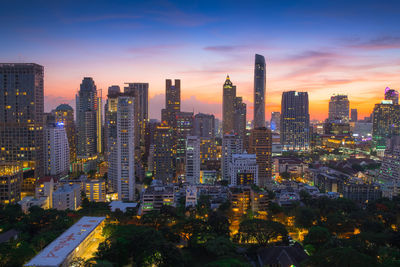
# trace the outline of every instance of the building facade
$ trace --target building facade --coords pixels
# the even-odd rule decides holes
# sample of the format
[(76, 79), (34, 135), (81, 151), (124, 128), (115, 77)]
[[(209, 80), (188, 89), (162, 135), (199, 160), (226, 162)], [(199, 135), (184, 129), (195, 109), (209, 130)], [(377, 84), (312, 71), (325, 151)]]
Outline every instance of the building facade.
[(339, 120), (344, 122), (348, 122), (349, 120), (349, 103), (348, 96), (346, 95), (335, 95), (330, 98), (329, 105), (329, 120)]
[(215, 116), (212, 114), (207, 114), (199, 113), (194, 116), (193, 131), (193, 135), (204, 138), (215, 138)]
[(258, 128), (252, 130), (250, 135), (249, 144), (249, 153), (255, 154), (258, 166), (258, 175), (257, 186), (265, 186), (271, 181), (272, 173), (272, 135), (270, 130), (264, 127)]
[(185, 162), (186, 170), (186, 181), (191, 184), (195, 185), (200, 183), (200, 168), (201, 164), (200, 157), (200, 138), (196, 136), (188, 136), (186, 140), (186, 158)]
[(256, 54), (255, 57), (254, 81), (254, 128), (265, 127), (265, 98), (266, 76), (266, 67), (265, 60), (264, 56)]
[(281, 142), (283, 150), (291, 150), (300, 151), (309, 149), (310, 137), (310, 128), (309, 124), (310, 120), (309, 115), (309, 109), (308, 92), (287, 91), (289, 92), (283, 92), (282, 96), (281, 111)]
[(228, 183), (231, 179), (230, 177), (229, 164), (231, 163), (233, 154), (242, 154), (243, 150), (243, 142), (241, 138), (237, 135), (233, 134), (227, 134), (223, 136), (222, 145), (222, 180), (228, 181)]
[(229, 184), (232, 186), (258, 184), (258, 170), (259, 168), (256, 161), (256, 154), (251, 154), (244, 153), (242, 154), (232, 154), (232, 160), (229, 165), (230, 176), (230, 180)]
[(176, 116), (179, 111), (180, 113), (181, 95), (181, 82), (179, 79), (175, 79), (174, 84), (173, 86), (172, 81), (173, 80), (167, 79), (166, 82), (166, 98), (165, 109), (162, 110), (162, 121), (167, 123), (167, 124), (173, 128), (176, 128)]
[(45, 162), (45, 175), (57, 176), (59, 177), (66, 176), (70, 169), (70, 154), (67, 134), (63, 122), (52, 124), (47, 124), (45, 127), (45, 144), (44, 148)]
[(76, 131), (74, 115), (74, 111), (70, 105), (66, 104), (62, 104), (52, 111), (52, 112), (55, 118), (55, 123), (62, 123), (66, 131), (67, 136), (68, 140), (70, 155), (70, 161), (74, 161), (76, 158)]

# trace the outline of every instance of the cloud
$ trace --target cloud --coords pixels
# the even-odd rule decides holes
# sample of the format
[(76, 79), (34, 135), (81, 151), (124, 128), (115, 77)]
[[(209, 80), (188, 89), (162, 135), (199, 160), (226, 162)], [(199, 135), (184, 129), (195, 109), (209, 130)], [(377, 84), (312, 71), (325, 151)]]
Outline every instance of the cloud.
[(81, 17), (77, 17), (63, 18), (63, 21), (67, 23), (72, 23), (91, 22), (109, 21), (116, 20), (133, 20), (140, 19), (142, 16), (126, 14), (103, 14), (101, 15), (86, 15)]
[(221, 45), (217, 46), (209, 46), (202, 48), (207, 51), (220, 52), (230, 52), (243, 49), (243, 48), (247, 48), (248, 49), (250, 47), (239, 45), (235, 46), (229, 45)]
[(346, 45), (351, 48), (355, 48), (369, 50), (390, 49), (399, 49), (400, 47), (400, 36), (382, 36), (363, 41), (357, 38), (358, 39), (347, 40), (348, 44)]

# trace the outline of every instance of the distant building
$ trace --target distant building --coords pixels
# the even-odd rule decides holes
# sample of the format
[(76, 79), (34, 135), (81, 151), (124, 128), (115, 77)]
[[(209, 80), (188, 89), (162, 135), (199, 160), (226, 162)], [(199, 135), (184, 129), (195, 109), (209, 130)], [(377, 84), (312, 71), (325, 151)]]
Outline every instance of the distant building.
[(386, 145), (386, 139), (396, 135), (400, 135), (400, 105), (394, 105), (391, 100), (384, 100), (379, 104), (375, 104), (373, 112), (373, 125), (372, 132), (373, 140), (376, 142), (377, 150), (384, 150)]
[(12, 164), (8, 163), (7, 165), (0, 165), (0, 205), (10, 204), (14, 204), (21, 200), (21, 196), (22, 174), (22, 170), (20, 166), (16, 164)]
[(237, 135), (231, 134), (227, 134), (223, 136), (222, 145), (222, 180), (228, 181), (232, 180), (230, 178), (229, 164), (231, 163), (233, 154), (241, 154), (243, 151), (243, 144), (242, 139)]
[(228, 75), (223, 86), (223, 109), (222, 114), (223, 112), (222, 124), (223, 122), (222, 131), (222, 135), (229, 133), (233, 131), (234, 131), (234, 125), (235, 105), (236, 91), (236, 87), (231, 81)]
[(282, 96), (281, 113), (281, 142), (283, 149), (287, 151), (290, 150), (301, 151), (308, 150), (310, 145), (309, 105), (308, 96), (308, 92), (303, 92), (289, 91), (287, 92), (283, 92)]
[(176, 117), (177, 113), (181, 111), (180, 107), (181, 101), (181, 82), (179, 79), (175, 79), (174, 84), (173, 86), (172, 84), (172, 80), (168, 79), (166, 81), (165, 109), (162, 110), (162, 121), (167, 123), (168, 125), (174, 129), (176, 128)]
[(271, 112), (271, 116), (270, 129), (274, 132), (280, 132), (280, 127), (281, 113), (279, 112)]
[(78, 156), (83, 157), (92, 156), (97, 154), (98, 144), (98, 128), (97, 124), (98, 118), (97, 119), (99, 106), (97, 94), (97, 88), (92, 78), (90, 77), (85, 77), (82, 82), (80, 86), (80, 90), (76, 96), (76, 109), (78, 137), (77, 141), (77, 152)]
[(153, 155), (152, 166), (153, 174), (154, 178), (168, 184), (174, 181), (176, 174), (176, 146), (174, 132), (172, 128), (167, 125), (163, 124), (156, 127), (154, 132), (153, 145)]
[(71, 185), (66, 184), (61, 186), (55, 191), (53, 192), (52, 199), (53, 202), (52, 205), (53, 208), (59, 210), (77, 210), (81, 205), (81, 187), (79, 184), (75, 184)]
[(349, 120), (349, 103), (348, 96), (346, 95), (335, 95), (330, 98), (329, 105), (329, 120), (339, 120), (344, 122), (348, 122)]
[(37, 198), (30, 196), (26, 196), (28, 197), (25, 197), (20, 201), (17, 203), (21, 206), (21, 210), (25, 213), (28, 213), (30, 208), (34, 206), (40, 207), (40, 208), (44, 209), (48, 209), (50, 208), (49, 203), (49, 198), (47, 197), (43, 197)]
[(55, 181), (53, 177), (48, 176), (38, 180), (36, 185), (35, 192), (35, 198), (38, 199), (45, 197), (43, 198), (48, 198), (48, 202), (49, 208), (52, 208), (53, 202), (53, 194), (56, 182)]
[(176, 167), (177, 175), (180, 176), (184, 175), (185, 171), (185, 165), (186, 143), (187, 137), (192, 135), (193, 131), (193, 124), (194, 116), (193, 112), (177, 112), (175, 118), (176, 124), (175, 133), (174, 137), (176, 141), (176, 163), (175, 161)]
[(379, 175), (381, 179), (385, 180), (385, 182), (399, 182), (400, 180), (400, 136), (396, 136), (389, 139), (388, 139), (386, 147), (385, 153), (380, 170), (380, 175)]
[(61, 104), (54, 110), (52, 112), (54, 115), (55, 119), (55, 123), (63, 123), (64, 128), (65, 128), (68, 140), (70, 155), (70, 161), (74, 161), (76, 158), (76, 147), (77, 143), (76, 136), (76, 129), (74, 115), (74, 111), (70, 105), (66, 104)]
[(256, 154), (250, 154), (244, 153), (242, 154), (233, 154), (232, 159), (229, 165), (230, 175), (230, 184), (235, 186), (240, 185), (245, 185), (258, 184), (258, 170), (259, 168), (256, 161)]
[(304, 162), (299, 158), (291, 157), (277, 157), (273, 159), (274, 165), (274, 175), (278, 175), (282, 173), (288, 173), (300, 176), (301, 175), (308, 169), (308, 164)]
[(42, 177), (44, 168), (43, 141), (43, 129), (44, 97), (43, 85), (44, 81), (44, 73), (43, 66), (32, 63), (0, 63), (0, 91), (2, 95), (0, 99), (0, 162), (13, 164), (18, 163), (24, 168), (30, 168), (34, 171), (33, 178), (36, 179)]
[(240, 138), (244, 141), (245, 140), (246, 130), (246, 115), (247, 113), (246, 109), (246, 105), (243, 101), (242, 97), (237, 97), (235, 98), (234, 109), (234, 132), (238, 134)]
[(272, 159), (271, 161), (272, 153), (272, 140), (271, 131), (266, 128), (256, 128), (251, 131), (249, 142), (249, 153), (257, 155), (256, 157), (258, 168), (258, 177), (257, 186), (265, 186), (271, 181), (272, 173)]
[(45, 161), (45, 175), (49, 175), (62, 177), (67, 175), (70, 169), (70, 154), (68, 140), (66, 130), (62, 122), (59, 122), (55, 124), (49, 124), (45, 126), (45, 145), (44, 149)]
[(198, 136), (204, 138), (215, 138), (215, 119), (214, 115), (210, 114), (207, 114), (199, 113), (194, 116), (193, 130), (193, 134), (194, 136)]
[(385, 92), (385, 100), (391, 100), (394, 105), (398, 105), (399, 103), (399, 92), (393, 89), (391, 89), (388, 87), (386, 87)]
[(194, 185), (200, 183), (200, 164), (201, 166), (200, 157), (200, 138), (196, 136), (188, 136), (186, 142), (186, 158), (185, 162), (186, 170), (186, 177), (185, 177), (187, 182)]
[(358, 113), (357, 109), (351, 109), (351, 122), (357, 122), (358, 120)]
[(265, 60), (264, 56), (256, 54), (255, 57), (254, 80), (254, 128), (265, 127), (265, 99), (266, 77), (266, 67)]

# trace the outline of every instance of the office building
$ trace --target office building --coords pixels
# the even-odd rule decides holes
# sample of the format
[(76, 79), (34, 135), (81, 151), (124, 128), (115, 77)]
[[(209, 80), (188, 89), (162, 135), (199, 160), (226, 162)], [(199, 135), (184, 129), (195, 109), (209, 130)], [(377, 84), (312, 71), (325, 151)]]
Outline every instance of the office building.
[(185, 163), (186, 167), (186, 181), (191, 184), (195, 185), (200, 183), (200, 167), (201, 163), (200, 158), (200, 138), (196, 136), (188, 136), (186, 140), (186, 159)]
[(70, 184), (66, 184), (59, 187), (53, 192), (52, 199), (52, 206), (54, 209), (61, 210), (77, 210), (81, 205), (81, 186), (80, 184), (76, 184), (68, 185)]
[(398, 105), (399, 103), (398, 98), (399, 100), (399, 92), (393, 89), (391, 89), (388, 87), (386, 87), (385, 92), (384, 100), (391, 100), (393, 105)]
[(372, 132), (373, 140), (375, 141), (377, 150), (380, 150), (384, 151), (386, 144), (386, 140), (389, 138), (400, 134), (400, 105), (394, 105), (391, 100), (382, 100), (381, 104), (375, 104), (373, 112), (373, 127)]
[(166, 82), (166, 95), (165, 102), (166, 100), (165, 109), (162, 110), (162, 121), (165, 122), (174, 129), (176, 128), (176, 116), (179, 111), (180, 113), (181, 93), (181, 82), (179, 79), (175, 79), (174, 84), (173, 86), (171, 79), (167, 79)]
[(249, 139), (249, 153), (257, 155), (256, 157), (258, 168), (258, 177), (257, 186), (265, 186), (271, 181), (272, 173), (272, 135), (270, 130), (264, 127), (252, 129)]
[(243, 140), (245, 139), (246, 131), (246, 113), (247, 115), (246, 109), (246, 105), (247, 104), (243, 103), (242, 97), (237, 97), (235, 98), (234, 109), (234, 132), (239, 135), (239, 137)]
[(44, 98), (43, 83), (44, 72), (42, 66), (32, 63), (0, 63), (0, 91), (2, 95), (0, 98), (0, 162), (5, 163), (18, 163), (24, 168), (29, 168), (33, 170), (32, 181), (29, 181), (34, 184), (35, 179), (42, 177), (44, 168), (43, 141), (44, 136), (43, 131)]
[(329, 105), (329, 120), (340, 120), (344, 122), (348, 122), (349, 120), (349, 101), (347, 95), (335, 95), (330, 98)]
[(103, 135), (103, 109), (102, 94), (102, 90), (99, 90), (100, 94), (97, 98), (96, 121), (96, 131), (97, 139), (96, 150), (98, 154), (103, 154), (103, 144), (104, 140)]
[(161, 181), (153, 180), (152, 184), (147, 188), (143, 192), (141, 199), (140, 213), (143, 214), (150, 212), (154, 210), (160, 210), (163, 205), (171, 206), (175, 206), (175, 192), (173, 186), (164, 185)]
[(400, 182), (400, 136), (396, 136), (387, 140), (387, 142), (383, 160), (382, 159), (382, 164), (380, 169), (380, 173), (379, 177), (386, 182)]
[(281, 116), (280, 112), (271, 112), (271, 114), (270, 129), (274, 132), (280, 133), (280, 124)]
[(80, 85), (80, 89), (76, 97), (77, 128), (78, 133), (77, 144), (77, 155), (80, 157), (89, 157), (97, 154), (98, 144), (97, 137), (98, 139), (98, 129), (97, 125), (98, 119), (98, 105), (97, 88), (92, 78), (88, 77), (85, 77)]
[(229, 165), (231, 163), (233, 154), (241, 154), (243, 151), (243, 142), (241, 138), (237, 135), (235, 134), (225, 134), (222, 141), (222, 179), (229, 182), (231, 180), (230, 176)]
[(84, 186), (85, 194), (89, 201), (100, 202), (105, 202), (106, 200), (106, 185), (104, 180), (100, 179), (97, 179), (93, 180), (87, 180), (84, 182)]
[(215, 136), (215, 116), (211, 114), (207, 114), (199, 113), (194, 116), (193, 131), (193, 135), (196, 136), (204, 138), (214, 138)]
[(222, 120), (223, 120), (222, 132), (223, 136), (225, 134), (230, 133), (235, 130), (234, 125), (235, 106), (236, 92), (236, 87), (231, 81), (228, 75), (223, 86), (223, 116)]
[(76, 131), (74, 115), (74, 111), (70, 105), (66, 104), (62, 104), (52, 111), (52, 113), (55, 118), (55, 123), (62, 123), (65, 129), (67, 136), (69, 146), (70, 156), (70, 161), (75, 161), (76, 159), (76, 144), (77, 146), (76, 139)]
[(229, 163), (230, 179), (229, 183), (231, 186), (244, 185), (259, 184), (258, 179), (258, 171), (259, 167), (256, 161), (256, 154), (250, 154), (244, 153), (242, 154), (233, 154), (231, 162)]
[(47, 124), (45, 127), (45, 144), (44, 149), (45, 161), (45, 175), (49, 175), (53, 176), (62, 177), (68, 175), (70, 168), (70, 154), (68, 140), (66, 130), (62, 122), (51, 124)]
[(281, 131), (280, 135), (281, 139), (281, 143), (283, 150), (292, 150), (299, 151), (308, 150), (310, 141), (309, 122), (309, 111), (308, 92), (287, 91), (289, 92), (283, 92), (282, 96), (281, 111)]
[(193, 126), (194, 116), (193, 112), (178, 112), (175, 119), (176, 123), (175, 133), (176, 147), (176, 163), (175, 161), (176, 166), (177, 176), (183, 176), (185, 172), (185, 165), (186, 143), (187, 137), (192, 135), (193, 131)]
[(176, 140), (173, 129), (169, 126), (165, 124), (161, 124), (155, 128), (153, 140), (153, 154), (152, 169), (154, 178), (168, 184), (174, 181), (176, 176), (176, 163), (175, 165), (176, 157)]
[(356, 109), (351, 109), (351, 122), (357, 122), (358, 120), (358, 110)]
[(112, 150), (112, 146), (115, 146), (116, 142), (117, 134), (117, 114), (118, 96), (121, 94), (119, 86), (113, 85), (108, 88), (108, 92), (107, 99), (105, 105), (105, 111), (104, 134), (104, 151), (105, 149), (104, 157), (107, 161)]
[(254, 128), (265, 127), (265, 99), (266, 77), (266, 67), (265, 60), (264, 56), (256, 54), (255, 57), (254, 81)]
[(22, 174), (22, 169), (18, 164), (2, 163), (0, 166), (0, 205), (10, 204), (14, 204), (21, 200), (21, 194), (22, 178), (23, 172)]

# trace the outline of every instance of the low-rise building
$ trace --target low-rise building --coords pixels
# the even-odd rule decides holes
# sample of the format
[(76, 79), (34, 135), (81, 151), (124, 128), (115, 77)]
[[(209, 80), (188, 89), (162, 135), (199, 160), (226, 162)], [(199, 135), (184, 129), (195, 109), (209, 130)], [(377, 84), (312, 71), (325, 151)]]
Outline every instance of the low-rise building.
[(54, 209), (61, 210), (76, 210), (80, 207), (81, 203), (81, 189), (80, 185), (75, 184), (73, 185), (64, 185), (60, 186), (57, 190), (53, 192), (53, 205), (52, 205)]
[(28, 213), (30, 208), (34, 206), (36, 206), (45, 209), (49, 209), (49, 197), (45, 196), (39, 198), (35, 198), (31, 196), (26, 196), (28, 197), (25, 197), (20, 201), (18, 203), (21, 207), (21, 208), (24, 213)]
[(143, 214), (155, 210), (160, 210), (163, 205), (175, 206), (175, 201), (174, 186), (169, 186), (163, 185), (161, 181), (153, 180), (152, 184), (147, 188), (146, 188), (142, 194), (141, 201), (140, 213)]
[(102, 179), (97, 179), (95, 180), (86, 180), (85, 183), (84, 187), (86, 196), (87, 197), (89, 201), (100, 202), (105, 202), (106, 198), (106, 188), (105, 181)]
[(231, 161), (229, 164), (230, 178), (230, 186), (245, 185), (258, 184), (258, 173), (259, 167), (256, 161), (256, 154), (251, 154), (244, 153), (242, 154), (233, 154)]
[(14, 204), (20, 201), (21, 197), (22, 175), (22, 169), (19, 165), (13, 164), (8, 165), (0, 165), (0, 204)]

